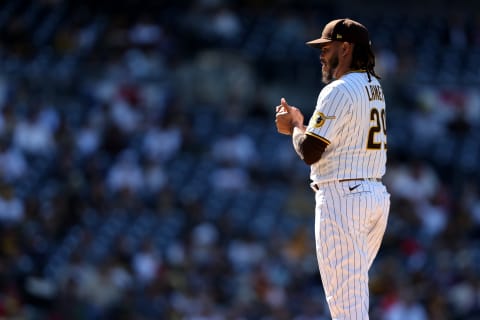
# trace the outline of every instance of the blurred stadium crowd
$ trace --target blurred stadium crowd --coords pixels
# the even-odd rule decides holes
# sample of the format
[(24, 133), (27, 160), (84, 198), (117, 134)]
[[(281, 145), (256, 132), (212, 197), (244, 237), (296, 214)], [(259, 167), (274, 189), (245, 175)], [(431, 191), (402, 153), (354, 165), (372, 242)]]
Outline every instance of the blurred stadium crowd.
[(370, 29), (388, 104), (389, 163), (385, 181), (392, 195), (391, 217), (383, 245), (371, 273), (371, 319), (480, 319), (480, 194), (478, 164), (480, 159), (480, 11), (456, 9), (428, 14), (424, 12), (390, 13), (356, 11), (352, 15), (327, 1), (234, 1), (212, 0), (182, 1), (117, 1), (5, 0), (0, 6), (0, 319), (193, 319), (266, 319), (322, 320), (328, 318), (316, 262), (313, 235), (313, 195), (308, 186), (308, 169), (292, 152), (289, 139), (276, 133), (273, 110), (282, 96), (308, 113), (321, 87), (318, 54), (303, 43), (318, 35), (327, 20), (346, 15), (363, 22)]

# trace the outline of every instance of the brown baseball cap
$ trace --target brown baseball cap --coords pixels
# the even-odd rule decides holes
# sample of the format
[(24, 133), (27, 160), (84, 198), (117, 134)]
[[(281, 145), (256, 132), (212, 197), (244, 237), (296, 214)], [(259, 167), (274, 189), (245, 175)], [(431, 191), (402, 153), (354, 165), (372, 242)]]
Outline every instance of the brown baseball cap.
[(352, 20), (348, 18), (338, 19), (330, 21), (324, 28), (322, 33), (321, 38), (306, 42), (306, 44), (314, 48), (321, 48), (324, 44), (329, 43), (333, 41), (344, 41), (354, 43), (363, 44), (369, 46), (370, 44), (369, 34), (367, 28), (359, 22)]

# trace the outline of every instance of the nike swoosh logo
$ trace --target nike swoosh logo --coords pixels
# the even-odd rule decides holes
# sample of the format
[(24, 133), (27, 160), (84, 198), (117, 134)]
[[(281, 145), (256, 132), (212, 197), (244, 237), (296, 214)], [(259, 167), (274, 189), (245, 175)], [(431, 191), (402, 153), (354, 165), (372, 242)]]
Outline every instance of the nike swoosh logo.
[(357, 185), (350, 187), (349, 188), (350, 191), (352, 191), (359, 187), (361, 184), (357, 184)]

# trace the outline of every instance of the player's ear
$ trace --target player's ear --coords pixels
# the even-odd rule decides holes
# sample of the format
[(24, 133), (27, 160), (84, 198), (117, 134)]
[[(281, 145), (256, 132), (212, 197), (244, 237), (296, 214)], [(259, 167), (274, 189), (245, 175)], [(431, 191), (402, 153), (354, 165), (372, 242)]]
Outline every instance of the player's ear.
[(343, 42), (342, 45), (342, 51), (343, 55), (345, 55), (351, 52), (352, 50), (353, 44), (348, 42)]

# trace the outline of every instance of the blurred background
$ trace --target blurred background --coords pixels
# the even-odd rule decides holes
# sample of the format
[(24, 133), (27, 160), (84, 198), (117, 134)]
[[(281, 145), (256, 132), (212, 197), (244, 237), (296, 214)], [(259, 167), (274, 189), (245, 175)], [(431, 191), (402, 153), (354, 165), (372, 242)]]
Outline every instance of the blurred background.
[(313, 236), (314, 200), (308, 185), (309, 168), (295, 156), (289, 138), (276, 133), (273, 112), (281, 97), (310, 115), (322, 86), (318, 53), (303, 43), (319, 36), (326, 21), (346, 16), (361, 21), (370, 31), (387, 102), (388, 172), (384, 179), (393, 198), (385, 241), (370, 273), (371, 295), (371, 319), (480, 319), (480, 190), (479, 186), (480, 134), (480, 6), (472, 1), (406, 1), (387, 5), (384, 1), (202, 0), (183, 1), (3, 0), (0, 7), (0, 319), (136, 319), (272, 319), (329, 319), (317, 267)]

